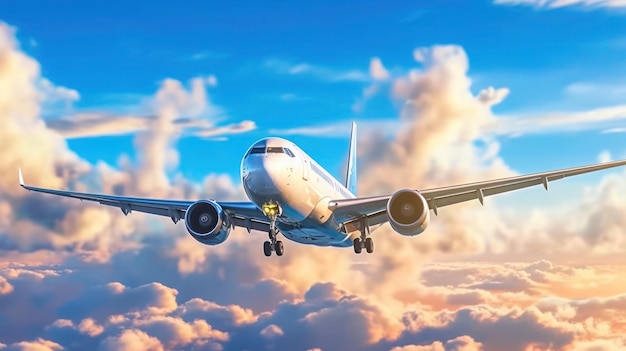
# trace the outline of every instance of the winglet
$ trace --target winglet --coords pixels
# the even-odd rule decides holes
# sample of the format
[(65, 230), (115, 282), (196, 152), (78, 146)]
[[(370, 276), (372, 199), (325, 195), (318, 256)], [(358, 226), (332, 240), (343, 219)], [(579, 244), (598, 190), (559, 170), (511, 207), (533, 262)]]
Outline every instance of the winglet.
[(20, 186), (24, 187), (25, 185), (21, 169), (22, 168), (18, 168), (18, 170), (19, 182)]

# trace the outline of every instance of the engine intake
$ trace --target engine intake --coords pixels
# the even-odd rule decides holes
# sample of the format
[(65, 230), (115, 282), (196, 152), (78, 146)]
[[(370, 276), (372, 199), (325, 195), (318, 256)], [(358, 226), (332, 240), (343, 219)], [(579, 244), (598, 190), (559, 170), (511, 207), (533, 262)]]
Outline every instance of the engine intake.
[(226, 240), (230, 233), (230, 227), (228, 219), (220, 205), (215, 202), (207, 200), (201, 200), (189, 206), (185, 215), (185, 224), (188, 231), (192, 237), (203, 244), (212, 245), (220, 244)]
[(429, 206), (425, 198), (417, 191), (410, 189), (404, 189), (396, 192), (389, 200), (387, 206), (387, 214), (391, 227), (400, 234), (407, 236), (413, 236), (422, 233), (428, 226), (430, 218)]

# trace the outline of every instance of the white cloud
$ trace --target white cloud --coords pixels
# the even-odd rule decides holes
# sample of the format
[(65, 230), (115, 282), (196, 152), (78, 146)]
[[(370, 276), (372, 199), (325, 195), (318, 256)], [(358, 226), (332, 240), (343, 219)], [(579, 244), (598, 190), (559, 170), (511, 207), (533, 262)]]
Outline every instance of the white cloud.
[(305, 63), (295, 64), (285, 60), (273, 59), (269, 59), (265, 61), (265, 66), (280, 74), (295, 75), (305, 75), (313, 77), (320, 80), (332, 82), (340, 82), (344, 81), (355, 82), (368, 82), (372, 80), (369, 74), (365, 72), (357, 70), (342, 70)]
[(610, 82), (575, 82), (568, 85), (564, 88), (564, 93), (565, 97), (579, 101), (590, 101), (598, 103), (611, 104), (620, 104), (624, 102), (624, 96), (626, 96), (626, 84), (621, 81), (614, 81)]
[(606, 150), (603, 150), (598, 156), (598, 162), (610, 162), (612, 159), (610, 152)]
[(80, 99), (80, 95), (76, 90), (60, 86), (55, 85), (46, 78), (40, 78), (38, 85), (38, 89), (41, 95), (43, 114), (46, 115), (57, 115), (69, 112), (73, 110), (73, 104)]
[(338, 123), (327, 124), (323, 125), (313, 126), (298, 127), (286, 129), (271, 129), (268, 131), (270, 134), (286, 136), (291, 135), (301, 135), (321, 137), (344, 137), (349, 136), (349, 124), (336, 122)]
[(76, 101), (80, 99), (80, 95), (76, 90), (60, 86), (55, 85), (47, 79), (41, 78), (39, 83), (41, 91), (45, 95), (45, 99), (53, 101), (67, 101), (72, 102)]
[[(62, 182), (62, 178), (54, 171), (56, 167), (67, 167), (67, 169), (74, 169), (84, 166), (79, 160), (78, 156), (69, 150), (64, 140), (56, 133), (46, 128), (41, 118), (42, 104), (46, 101), (39, 88), (39, 84), (42, 80), (39, 64), (33, 59), (18, 49), (19, 45), (15, 39), (13, 28), (0, 21), (0, 123), (3, 127), (0, 131), (0, 147), (3, 151), (0, 155), (0, 193), (10, 194), (17, 193), (18, 189), (10, 186), (14, 179), (8, 175), (11, 169), (21, 167), (26, 172), (31, 169), (34, 178), (39, 181), (42, 186), (59, 186)], [(37, 144), (31, 141), (37, 139)]]
[(245, 120), (239, 123), (232, 124), (224, 126), (220, 126), (211, 128), (206, 127), (198, 130), (194, 132), (194, 135), (201, 137), (210, 138), (235, 134), (244, 133), (256, 129), (256, 125), (254, 121)]
[(579, 112), (558, 112), (535, 116), (513, 117), (502, 117), (495, 120), (489, 125), (485, 127), (485, 132), (497, 135), (507, 135), (516, 136), (525, 134), (544, 133), (553, 133), (579, 131), (605, 130), (607, 132), (617, 132), (621, 129), (614, 129), (616, 125), (623, 124), (626, 119), (626, 105), (615, 105), (617, 106), (605, 107)]
[(494, 0), (493, 4), (500, 5), (521, 5), (552, 9), (570, 6), (577, 6), (585, 8), (617, 8), (626, 7), (626, 0)]
[[(135, 134), (149, 130), (157, 117), (146, 115), (112, 115), (104, 113), (79, 113), (68, 117), (51, 119), (46, 121), (48, 127), (58, 132), (67, 139), (123, 135)], [(256, 124), (252, 121), (244, 121), (223, 126), (216, 126), (214, 121), (209, 118), (204, 117), (200, 118), (192, 118), (182, 117), (169, 122), (172, 129), (177, 130), (180, 135), (185, 136), (192, 135), (202, 137), (216, 137), (222, 135), (236, 134), (246, 132), (256, 128)]]
[(223, 59), (229, 56), (228, 55), (228, 54), (221, 52), (213, 51), (209, 50), (206, 50), (195, 53), (188, 57), (188, 59), (193, 61), (210, 60)]
[(626, 133), (626, 127), (617, 127), (615, 128), (609, 128), (602, 131), (603, 134), (620, 133)]
[(131, 134), (148, 129), (150, 117), (127, 115), (129, 116), (112, 116), (107, 114), (97, 113), (80, 113), (75, 115), (71, 116), (47, 120), (46, 123), (50, 128), (57, 131), (67, 139), (106, 136), (124, 135)]
[(487, 89), (481, 91), (477, 96), (478, 100), (488, 105), (495, 105), (500, 103), (507, 97), (510, 92), (508, 88), (504, 88), (496, 89), (492, 87), (488, 87)]
[[(343, 81), (372, 83), (368, 86), (363, 88), (361, 96), (357, 98), (351, 109), (356, 113), (362, 112), (367, 101), (375, 95), (380, 89), (380, 83), (390, 80), (390, 73), (383, 65), (381, 59), (377, 57), (373, 57), (370, 61), (369, 70), (367, 73), (359, 70), (343, 70), (304, 63), (295, 64), (288, 61), (276, 59), (269, 59), (264, 62), (266, 66), (281, 74), (296, 75), (307, 75), (324, 81), (335, 82), (341, 82)], [(297, 97), (293, 94), (285, 94), (281, 97), (285, 101), (293, 101)]]
[(73, 328), (75, 327), (73, 322), (71, 320), (65, 319), (59, 319), (55, 321), (49, 326), (46, 328)]
[[(76, 119), (64, 118), (49, 124), (57, 123), (58, 130), (52, 129), (41, 116), (42, 106), (47, 102), (42, 97), (40, 82), (44, 81), (37, 62), (20, 50), (11, 27), (0, 22), (0, 125), (0, 147), (4, 150), (0, 155), (0, 231), (0, 249), (7, 260), (18, 252), (30, 252), (35, 259), (55, 261), (52, 252), (81, 252), (81, 259), (106, 261), (112, 252), (138, 246), (140, 232), (146, 232), (162, 219), (153, 217), (147, 225), (141, 215), (122, 218), (115, 209), (61, 198), (49, 202), (45, 196), (23, 191), (15, 182), (15, 170), (21, 166), (30, 184), (54, 188), (69, 188), (73, 186), (75, 190), (178, 198), (188, 197), (197, 198), (213, 191), (182, 178), (169, 179), (167, 172), (178, 163), (178, 156), (173, 143), (182, 136), (193, 135), (208, 138), (250, 130), (256, 127), (254, 122), (249, 121), (228, 125), (216, 125), (215, 108), (206, 92), (206, 85), (210, 83), (210, 78), (200, 77), (190, 80), (188, 87), (173, 78), (163, 81), (155, 96), (147, 98), (148, 117), (128, 115), (118, 117), (100, 113), (76, 115)], [(103, 163), (91, 165), (69, 150), (62, 132), (71, 137), (136, 133), (135, 145), (138, 162), (134, 164), (121, 156), (118, 169)], [(46, 86), (58, 96), (58, 100), (78, 98), (70, 89), (56, 89), (52, 82)], [(231, 192), (215, 189), (226, 195), (242, 197), (241, 189), (229, 183)], [(4, 297), (14, 284), (3, 281), (0, 288)], [(179, 227), (174, 231), (184, 234), (184, 228)], [(206, 182), (208, 187), (217, 182)]]
[(13, 287), (4, 277), (0, 276), (0, 295), (8, 294), (14, 291), (14, 289)]
[(382, 81), (389, 79), (390, 75), (387, 69), (383, 66), (382, 62), (379, 57), (375, 57), (370, 60), (370, 66), (369, 70), (370, 74), (374, 79), (379, 80), (384, 80)]
[(99, 350), (104, 351), (163, 351), (164, 347), (158, 339), (149, 335), (141, 330), (133, 329), (126, 329), (116, 336), (111, 336), (105, 339), (100, 346)]
[(393, 117), (386, 119), (368, 119), (360, 120), (348, 119), (342, 120), (338, 119), (334, 122), (323, 124), (305, 126), (283, 129), (270, 129), (268, 133), (272, 134), (285, 136), (294, 135), (298, 135), (313, 136), (321, 138), (349, 138), (351, 122), (353, 121), (357, 122), (359, 130), (359, 141), (373, 131), (382, 132), (387, 136), (393, 136), (400, 130), (410, 125), (410, 121), (399, 121)]
[(370, 75), (374, 80), (370, 85), (362, 89), (362, 93), (360, 97), (356, 99), (356, 100), (352, 107), (353, 112), (357, 113), (361, 113), (364, 109), (367, 102), (381, 90), (382, 83), (390, 79), (390, 75), (389, 71), (385, 68), (380, 58), (374, 57), (370, 60), (370, 64), (369, 71)]
[(215, 75), (211, 75), (207, 77), (207, 83), (208, 85), (213, 87), (217, 86), (218, 82), (217, 77)]
[(362, 92), (361, 97), (357, 98), (355, 102), (352, 106), (352, 111), (356, 113), (361, 113), (364, 109), (367, 101), (377, 94), (380, 89), (380, 85), (376, 82), (364, 88), (363, 88)]
[(409, 345), (401, 347), (395, 347), (390, 351), (483, 351), (483, 344), (475, 341), (471, 336), (463, 335), (447, 341), (446, 340), (445, 345), (440, 341), (436, 341), (428, 345)]
[(284, 333), (282, 329), (276, 325), (275, 324), (271, 324), (262, 330), (260, 334), (265, 337), (268, 338), (274, 338), (279, 337), (284, 335)]
[[(431, 47), (414, 49), (414, 58), (422, 67), (409, 71), (406, 75), (393, 79), (392, 94), (402, 108), (398, 120), (405, 124), (389, 141), (381, 132), (370, 134), (360, 145), (360, 163), (365, 171), (360, 176), (359, 190), (362, 196), (391, 193), (401, 188), (426, 188), (506, 176), (514, 174), (492, 149), (498, 147), (497, 141), (483, 138), (482, 128), (495, 120), (489, 105), (474, 96), (471, 90), (471, 80), (468, 75), (469, 61), (464, 49), (455, 45), (436, 45)], [(420, 252), (419, 256), (425, 257), (440, 251), (467, 252), (480, 251), (484, 239), (471, 234), (475, 231), (488, 230), (471, 227), (485, 222), (477, 218), (462, 218), (464, 212), (457, 209), (454, 218), (438, 216), (428, 234), (414, 241), (408, 241), (391, 231), (387, 225), (378, 230), (387, 239), (376, 241), (380, 251), (394, 253), (389, 255), (384, 254), (386, 260), (397, 268), (392, 272), (377, 266), (371, 270), (390, 279), (400, 279), (401, 271), (407, 276), (414, 276), (420, 268), (406, 261), (412, 252)], [(484, 149), (475, 147), (477, 141), (489, 146)], [(477, 215), (488, 217), (488, 212), (484, 212)]]
[(77, 327), (78, 330), (82, 333), (91, 337), (95, 337), (103, 333), (104, 329), (104, 327), (100, 325), (94, 320), (91, 318), (86, 318), (81, 321), (81, 322)]
[[(626, 122), (626, 104), (574, 112), (558, 112), (524, 116), (496, 116), (490, 121), (480, 127), (482, 136), (496, 136), (517, 137), (523, 135), (554, 133), (568, 133), (578, 131), (598, 131), (602, 133), (626, 133), (626, 127), (618, 127)], [(347, 119), (326, 124), (307, 126), (285, 129), (272, 129), (269, 133), (284, 135), (302, 135), (322, 137), (342, 138), (346, 136), (351, 121)], [(384, 132), (385, 136), (392, 136), (401, 131), (412, 126), (415, 122), (407, 119), (388, 118), (386, 119), (371, 119), (359, 121), (360, 130)], [(505, 88), (497, 89), (490, 88), (480, 92), (476, 99), (488, 107), (503, 100), (509, 90)], [(410, 100), (409, 105), (414, 104)]]
[[(6, 348), (0, 347), (4, 351), (59, 351), (64, 350), (64, 347), (57, 343), (52, 341), (40, 338), (35, 339), (37, 340), (31, 341), (24, 341), (20, 342), (10, 345)], [(4, 346), (1, 343), (0, 346)]]
[[(485, 126), (485, 133), (492, 135), (518, 136), (524, 134), (551, 133), (565, 133), (575, 131), (587, 131), (622, 132), (621, 128), (614, 125), (620, 123), (626, 118), (625, 105), (615, 105), (583, 111), (561, 112), (548, 112), (534, 115), (520, 116), (499, 116), (491, 125)], [(569, 85), (564, 89), (564, 93), (576, 99), (588, 98), (599, 99), (606, 101), (616, 101), (626, 94), (626, 86), (615, 83), (601, 83), (577, 82)], [(285, 130), (271, 130), (272, 133), (296, 134), (334, 137), (343, 135), (336, 127), (342, 123), (334, 122), (330, 124), (296, 128)], [(478, 93), (477, 99), (489, 106), (498, 104), (504, 100), (510, 92), (508, 88), (500, 88), (488, 87)], [(381, 86), (375, 83), (364, 88), (361, 97), (357, 98), (352, 107), (353, 111), (357, 113), (362, 111), (368, 99), (380, 92)], [(386, 128), (392, 128), (393, 132), (397, 131), (400, 127), (392, 121), (397, 121), (395, 117), (388, 120), (379, 119), (374, 123), (383, 123)], [(427, 59), (419, 48), (414, 53), (415, 59), (421, 62)], [(283, 99), (290, 100), (296, 98), (291, 94), (284, 94)], [(377, 62), (376, 58), (372, 58), (372, 62)]]

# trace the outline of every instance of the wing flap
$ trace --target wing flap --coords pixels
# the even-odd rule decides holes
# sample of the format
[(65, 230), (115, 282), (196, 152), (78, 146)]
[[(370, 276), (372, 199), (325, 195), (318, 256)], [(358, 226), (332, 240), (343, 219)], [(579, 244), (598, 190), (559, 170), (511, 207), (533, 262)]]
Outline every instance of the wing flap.
[(269, 222), (262, 222), (255, 219), (236, 217), (231, 217), (232, 219), (233, 225), (247, 229), (249, 233), (251, 229), (265, 232), (269, 232), (270, 226)]
[(475, 191), (479, 189), (490, 188), (524, 181), (532, 179), (546, 179), (546, 188), (548, 182), (563, 178), (592, 172), (605, 169), (626, 165), (626, 160), (615, 161), (585, 166), (571, 168), (552, 171), (512, 177), (498, 179), (459, 185), (423, 190), (419, 190), (426, 198), (431, 197), (436, 198), (471, 191)]
[(91, 201), (100, 202), (107, 205), (114, 206), (120, 206), (126, 204), (140, 204), (146, 207), (163, 208), (173, 208), (181, 210), (185, 210), (193, 203), (192, 201), (178, 200), (168, 200), (130, 197), (110, 195), (86, 193), (80, 192), (59, 190), (35, 187), (26, 185), (22, 185), (23, 188), (32, 191), (50, 194), (60, 196), (78, 199), (86, 201)]
[(114, 207), (119, 207), (124, 214), (129, 214), (133, 211), (163, 216), (171, 217), (175, 213), (177, 213), (178, 218), (183, 218), (185, 211), (180, 209), (161, 207), (156, 207), (146, 206), (141, 204), (129, 203), (122, 203), (109, 201), (103, 200), (105, 201), (99, 201), (100, 204), (109, 206)]
[(426, 197), (429, 203), (430, 208), (433, 209), (443, 207), (462, 202), (478, 199), (480, 200), (481, 192), (483, 197), (491, 196), (502, 193), (516, 190), (528, 187), (543, 184), (543, 178), (536, 178), (516, 183), (503, 185), (496, 187), (481, 189), (474, 191), (465, 192), (438, 198)]

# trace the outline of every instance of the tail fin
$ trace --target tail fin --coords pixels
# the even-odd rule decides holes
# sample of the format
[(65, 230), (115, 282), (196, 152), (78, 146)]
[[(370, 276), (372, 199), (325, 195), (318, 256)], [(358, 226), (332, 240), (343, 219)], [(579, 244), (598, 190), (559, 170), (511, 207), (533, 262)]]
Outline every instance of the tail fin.
[(350, 140), (350, 147), (349, 151), (347, 168), (345, 182), (345, 186), (352, 194), (357, 195), (357, 127), (355, 122), (353, 122)]

